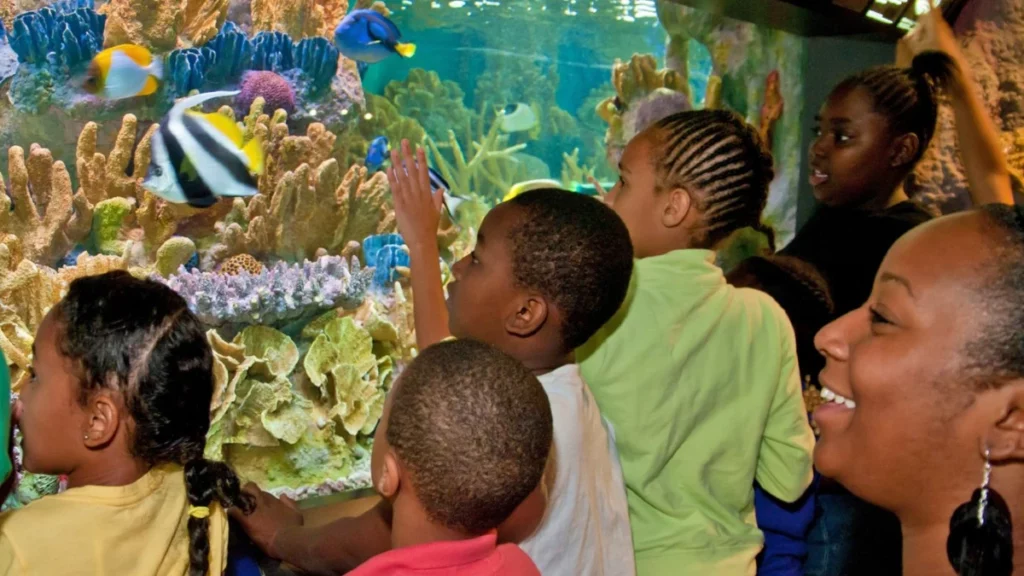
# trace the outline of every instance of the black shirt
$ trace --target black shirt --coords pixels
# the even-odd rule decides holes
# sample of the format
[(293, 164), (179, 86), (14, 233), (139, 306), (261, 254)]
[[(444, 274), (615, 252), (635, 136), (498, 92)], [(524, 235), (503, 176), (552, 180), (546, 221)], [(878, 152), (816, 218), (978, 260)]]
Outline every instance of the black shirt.
[(905, 233), (914, 227), (931, 219), (932, 215), (921, 206), (911, 201), (905, 201), (880, 211), (865, 211), (821, 206), (781, 253), (801, 259), (815, 266), (828, 283), (835, 308), (835, 318), (863, 305), (869, 298), (876, 274), (889, 248)]

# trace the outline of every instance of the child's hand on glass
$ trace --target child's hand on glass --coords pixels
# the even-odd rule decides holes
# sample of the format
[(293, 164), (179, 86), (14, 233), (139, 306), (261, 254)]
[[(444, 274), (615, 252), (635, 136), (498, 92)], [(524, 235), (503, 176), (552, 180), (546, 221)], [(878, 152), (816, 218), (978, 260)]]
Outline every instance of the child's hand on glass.
[(396, 149), (391, 151), (392, 162), (387, 174), (391, 189), (399, 231), (408, 246), (413, 247), (436, 241), (436, 236), (440, 220), (440, 216), (444, 200), (443, 191), (432, 189), (427, 161), (423, 148), (418, 148), (414, 158), (408, 139), (401, 142), (401, 157)]

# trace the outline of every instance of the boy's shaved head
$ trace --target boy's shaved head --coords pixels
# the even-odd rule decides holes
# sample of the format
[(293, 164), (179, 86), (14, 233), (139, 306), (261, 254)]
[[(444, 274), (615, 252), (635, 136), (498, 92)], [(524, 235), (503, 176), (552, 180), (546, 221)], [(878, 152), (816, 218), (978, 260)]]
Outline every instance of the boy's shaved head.
[(519, 362), (490, 346), (470, 339), (439, 343), (426, 349), (406, 369), (395, 386), (387, 418), (386, 439), (409, 476), (419, 500), (434, 523), (468, 534), (478, 535), (498, 527), (537, 486), (543, 473), (552, 442), (552, 418), (547, 396), (537, 379)]

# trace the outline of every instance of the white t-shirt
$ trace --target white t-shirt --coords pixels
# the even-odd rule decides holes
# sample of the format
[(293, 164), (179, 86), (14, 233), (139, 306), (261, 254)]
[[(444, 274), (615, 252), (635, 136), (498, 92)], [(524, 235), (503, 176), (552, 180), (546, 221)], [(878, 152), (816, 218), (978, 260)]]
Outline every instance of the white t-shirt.
[(612, 428), (601, 416), (597, 405), (576, 364), (570, 364), (538, 377), (548, 396), (553, 416), (554, 445), (552, 453), (554, 478), (545, 515), (536, 532), (519, 544), (545, 576), (635, 576), (635, 564), (624, 481)]

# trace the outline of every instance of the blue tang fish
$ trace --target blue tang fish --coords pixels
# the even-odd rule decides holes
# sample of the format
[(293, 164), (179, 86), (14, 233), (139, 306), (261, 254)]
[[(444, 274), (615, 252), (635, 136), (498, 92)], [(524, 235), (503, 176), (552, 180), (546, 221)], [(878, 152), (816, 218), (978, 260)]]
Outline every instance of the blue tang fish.
[(370, 64), (379, 62), (396, 53), (407, 59), (415, 54), (416, 46), (410, 43), (400, 43), (401, 33), (395, 24), (389, 19), (376, 11), (367, 9), (357, 9), (347, 14), (334, 31), (334, 41), (340, 52), (349, 59)]
[(389, 144), (388, 139), (384, 136), (380, 136), (371, 141), (368, 150), (365, 162), (365, 166), (372, 172), (376, 171), (388, 160), (389, 148)]

